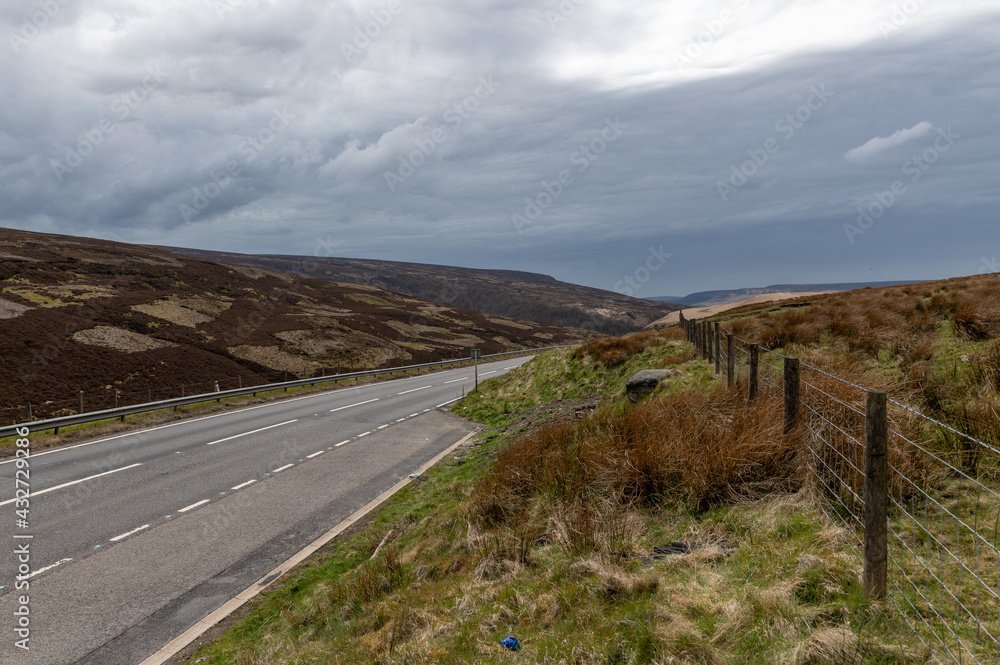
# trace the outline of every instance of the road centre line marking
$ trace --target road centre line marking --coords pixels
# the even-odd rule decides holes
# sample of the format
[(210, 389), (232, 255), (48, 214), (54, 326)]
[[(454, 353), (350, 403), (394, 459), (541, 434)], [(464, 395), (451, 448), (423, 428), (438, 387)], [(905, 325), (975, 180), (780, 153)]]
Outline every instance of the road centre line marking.
[(151, 526), (147, 524), (131, 531), (109, 539), (112, 542), (117, 542), (137, 533)]
[(336, 412), (345, 409), (350, 408), (361, 405), (370, 403), (375, 401), (379, 401), (380, 398), (375, 398), (369, 400), (349, 405), (329, 410), (332, 412)]
[(419, 391), (433, 387), (434, 386), (428, 385), (426, 386), (421, 387), (414, 389), (408, 390), (398, 393), (397, 392), (397, 396), (406, 394)]
[(177, 511), (179, 513), (184, 513), (188, 511), (192, 510), (202, 505), (209, 503), (211, 501), (208, 499), (204, 499)]
[(272, 471), (272, 473), (278, 473), (294, 466), (294, 465), (295, 464), (291, 463), (286, 465)]
[[(137, 463), (125, 467), (97, 474), (96, 475), (70, 482), (43, 490), (30, 493), (33, 498), (50, 492), (104, 476), (143, 465), (141, 463)], [(13, 503), (17, 500), (16, 498), (0, 502), (0, 506)]]
[(267, 430), (299, 421), (297, 419), (261, 428), (251, 431), (210, 442), (205, 445), (212, 445), (223, 442), (246, 436)]
[[(373, 388), (385, 384), (400, 381), (411, 381), (417, 377), (410, 377), (391, 380), (380, 383), (367, 384), (348, 388), (341, 387), (323, 391), (318, 393), (299, 397), (284, 399), (232, 411), (224, 412), (147, 428), (70, 446), (61, 447), (31, 455), (32, 458), (63, 452), (123, 438), (221, 417), (239, 414), (258, 409), (267, 408), (304, 400), (330, 396), (336, 393), (345, 393)], [(0, 461), (0, 465), (15, 463), (17, 458)], [(453, 370), (444, 370), (436, 373), (445, 374)], [(265, 385), (260, 392), (269, 392)]]
[(307, 456), (307, 459), (311, 459), (318, 456), (322, 454), (327, 451), (322, 450)]
[(231, 488), (231, 491), (233, 491), (241, 489), (250, 485), (258, 481), (254, 479), (243, 483)]
[(461, 381), (469, 380), (472, 377), (463, 377), (461, 378), (444, 382), (443, 386), (444, 385), (445, 385)]
[(493, 370), (493, 371), (481, 373), (480, 376), (484, 376), (495, 373), (499, 370)]
[(29, 579), (35, 577), (35, 576), (54, 568), (64, 563), (70, 562), (74, 559), (71, 558), (65, 558), (51, 565), (34, 571), (24, 579)]

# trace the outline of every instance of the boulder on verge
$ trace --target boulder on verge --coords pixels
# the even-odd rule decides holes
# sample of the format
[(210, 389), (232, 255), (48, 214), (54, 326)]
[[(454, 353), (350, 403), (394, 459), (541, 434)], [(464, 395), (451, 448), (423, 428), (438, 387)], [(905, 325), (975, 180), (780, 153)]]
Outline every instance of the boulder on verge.
[(672, 374), (675, 370), (664, 369), (654, 370), (643, 370), (638, 372), (629, 379), (626, 384), (626, 394), (628, 399), (633, 402), (637, 402), (642, 398), (652, 393), (664, 376)]

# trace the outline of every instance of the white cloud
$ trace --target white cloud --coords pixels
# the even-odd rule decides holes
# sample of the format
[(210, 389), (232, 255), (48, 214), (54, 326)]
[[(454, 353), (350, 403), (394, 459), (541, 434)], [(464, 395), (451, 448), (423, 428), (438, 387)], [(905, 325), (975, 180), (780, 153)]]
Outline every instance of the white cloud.
[(853, 148), (845, 153), (845, 159), (854, 162), (861, 162), (866, 161), (877, 154), (924, 135), (933, 129), (933, 124), (924, 120), (911, 128), (899, 130), (887, 137), (876, 137), (857, 147)]

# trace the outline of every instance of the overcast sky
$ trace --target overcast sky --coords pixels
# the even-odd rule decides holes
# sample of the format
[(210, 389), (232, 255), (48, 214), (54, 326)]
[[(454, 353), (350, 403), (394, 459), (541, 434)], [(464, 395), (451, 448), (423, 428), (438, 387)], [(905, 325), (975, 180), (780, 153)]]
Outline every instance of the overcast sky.
[(615, 0), (272, 0), (4, 0), (0, 14), (5, 39), (0, 48), (0, 225), (31, 230), (229, 251), (374, 258), (542, 272), (570, 281), (645, 297), (777, 283), (939, 278), (1000, 269), (1000, 195), (1000, 1), (703, 0), (698, 2)]

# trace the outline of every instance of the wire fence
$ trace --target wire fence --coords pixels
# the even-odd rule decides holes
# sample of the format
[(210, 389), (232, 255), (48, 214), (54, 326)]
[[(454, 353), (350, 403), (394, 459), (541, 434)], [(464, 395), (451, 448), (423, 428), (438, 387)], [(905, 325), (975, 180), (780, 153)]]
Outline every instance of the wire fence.
[[(815, 485), (818, 506), (834, 524), (842, 527), (855, 554), (864, 565), (866, 585), (870, 566), (877, 568), (878, 531), (883, 532), (882, 581), (884, 596), (893, 613), (929, 651), (932, 663), (1000, 663), (1000, 444), (983, 441), (901, 403), (811, 365), (801, 363), (737, 337), (724, 327), (688, 321), (682, 323), (702, 356), (712, 360), (735, 388), (785, 400), (786, 421), (791, 417), (804, 445), (810, 482)], [(877, 412), (872, 412), (872, 395), (882, 395), (884, 451), (884, 511), (879, 513), (874, 441), (878, 441)]]

